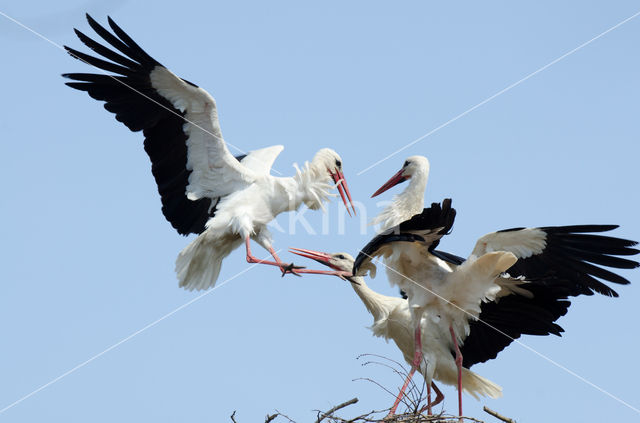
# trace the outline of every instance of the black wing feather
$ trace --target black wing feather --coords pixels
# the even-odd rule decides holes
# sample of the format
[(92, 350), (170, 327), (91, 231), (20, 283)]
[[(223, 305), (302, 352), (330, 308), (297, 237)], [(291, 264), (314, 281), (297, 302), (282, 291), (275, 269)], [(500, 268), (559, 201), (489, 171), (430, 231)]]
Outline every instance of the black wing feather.
[(437, 257), (447, 262), (455, 265), (459, 265), (463, 263), (466, 259), (456, 255), (446, 252), (438, 250), (432, 250), (431, 253), (432, 254)]
[(505, 348), (522, 335), (535, 335), (542, 336), (552, 334), (560, 336), (564, 329), (554, 322), (567, 313), (570, 303), (567, 298), (570, 293), (569, 288), (564, 284), (555, 284), (551, 281), (536, 281), (523, 286), (533, 294), (533, 298), (529, 298), (519, 295), (511, 295), (500, 298), (497, 302), (482, 303), (479, 320), (470, 321), (470, 332), (460, 349), (463, 356), (463, 366), (468, 368), (475, 364), (495, 358)]
[(74, 49), (65, 46), (66, 51), (73, 57), (82, 61), (86, 63), (109, 72), (113, 72), (125, 76), (129, 76), (134, 74), (133, 70), (111, 62), (86, 54)]
[[(566, 299), (571, 296), (601, 294), (616, 297), (617, 293), (600, 280), (621, 284), (629, 284), (627, 279), (600, 266), (622, 269), (638, 268), (638, 262), (617, 256), (630, 256), (638, 253), (635, 241), (594, 234), (615, 229), (618, 225), (574, 225), (538, 228), (546, 233), (546, 246), (543, 251), (530, 257), (520, 259), (508, 271), (511, 276), (523, 276), (530, 282), (522, 286), (533, 294), (533, 299), (514, 294), (500, 298), (496, 301), (482, 304), (479, 320), (470, 322), (470, 334), (465, 340), (461, 350), (465, 367), (492, 359), (515, 339), (524, 334), (535, 335), (559, 334), (564, 330), (554, 322), (567, 312), (570, 302)], [(500, 232), (517, 231), (525, 228), (514, 228)]]
[(158, 65), (160, 64), (157, 61), (146, 53), (131, 37), (127, 34), (108, 16), (107, 18), (109, 25), (114, 32), (127, 46), (133, 53), (133, 56), (138, 58), (142, 60), (141, 64), (142, 63), (146, 63)]
[(384, 245), (395, 242), (426, 242), (424, 238), (417, 234), (411, 232), (414, 231), (426, 231), (441, 228), (437, 233), (439, 237), (431, 242), (428, 249), (432, 252), (439, 243), (439, 238), (447, 234), (451, 231), (455, 218), (456, 210), (451, 207), (451, 199), (446, 199), (441, 203), (432, 203), (431, 208), (426, 208), (419, 214), (415, 215), (410, 219), (376, 236), (362, 248), (354, 263), (353, 274), (357, 274), (358, 270), (362, 265), (366, 261), (377, 255), (377, 251)]
[(601, 281), (619, 284), (630, 284), (629, 280), (601, 266), (617, 269), (633, 269), (640, 265), (637, 261), (615, 256), (631, 256), (639, 253), (639, 249), (631, 248), (638, 244), (634, 241), (614, 237), (595, 234), (615, 229), (618, 225), (574, 225), (570, 226), (542, 227), (538, 229), (546, 233), (546, 246), (541, 252), (530, 257), (519, 259), (508, 271), (511, 276), (522, 276), (531, 280), (552, 277), (563, 281), (570, 289), (570, 295), (591, 295), (595, 292), (604, 295), (618, 297), (617, 292)]
[(185, 196), (190, 172), (187, 168), (187, 137), (183, 130), (184, 114), (178, 110), (166, 99), (158, 94), (151, 85), (150, 74), (157, 66), (163, 66), (150, 56), (109, 17), (108, 22), (113, 34), (86, 14), (90, 26), (112, 49), (92, 39), (80, 31), (74, 30), (80, 41), (101, 57), (95, 57), (65, 46), (66, 50), (75, 58), (115, 75), (83, 73), (69, 73), (62, 76), (77, 82), (66, 82), (68, 86), (88, 93), (92, 98), (105, 102), (104, 107), (133, 132), (142, 131), (145, 138), (144, 147), (151, 160), (152, 170), (162, 202), (162, 211), (165, 217), (180, 234), (200, 233), (205, 230), (205, 222), (216, 213), (211, 199), (207, 198), (191, 201)]
[(84, 44), (90, 48), (99, 55), (119, 64), (126, 68), (134, 68), (141, 65), (121, 55), (114, 52), (110, 49), (90, 38), (83, 33), (77, 29), (73, 29), (77, 36), (82, 42)]

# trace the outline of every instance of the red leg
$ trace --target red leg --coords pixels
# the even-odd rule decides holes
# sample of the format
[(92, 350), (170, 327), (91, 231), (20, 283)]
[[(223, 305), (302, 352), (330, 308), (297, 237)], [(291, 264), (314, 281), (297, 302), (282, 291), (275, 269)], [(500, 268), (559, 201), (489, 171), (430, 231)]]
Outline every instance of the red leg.
[(265, 260), (261, 260), (253, 256), (251, 252), (250, 243), (250, 237), (247, 236), (245, 239), (246, 253), (246, 259), (248, 263), (256, 263), (272, 265), (276, 266), (280, 266), (280, 263)]
[(462, 363), (463, 359), (457, 340), (455, 333), (452, 326), (450, 324), (449, 328), (450, 332), (454, 345), (456, 353), (456, 357), (455, 360), (457, 368), (458, 374), (457, 387), (458, 391), (459, 411), (459, 416), (462, 417)]
[(436, 399), (431, 404), (432, 407), (437, 405), (444, 400), (444, 396), (443, 394), (435, 384), (433, 381), (431, 384), (433, 388), (436, 393)]
[(398, 406), (404, 395), (404, 393), (414, 374), (417, 369), (420, 365), (422, 361), (423, 356), (422, 352), (421, 333), (421, 328), (419, 322), (415, 330), (414, 358), (411, 369), (396, 399), (386, 418), (394, 416)]
[[(432, 407), (436, 406), (437, 405), (441, 402), (442, 402), (444, 398), (443, 394), (435, 384), (433, 381), (431, 384), (427, 386), (428, 391), (428, 399), (427, 397), (428, 402), (426, 406), (425, 406), (420, 410), (420, 414), (426, 410), (428, 411), (428, 415), (432, 415)], [(433, 388), (436, 393), (436, 398), (432, 403), (430, 400), (430, 389), (432, 386)]]
[(269, 246), (268, 250), (276, 262), (277, 263), (282, 267), (284, 264), (281, 260), (277, 255), (274, 249), (270, 246)]
[(274, 249), (271, 247), (268, 248), (275, 261), (261, 260), (252, 255), (250, 245), (250, 237), (247, 236), (245, 239), (246, 251), (246, 258), (247, 262), (252, 263), (266, 264), (268, 265), (277, 266), (283, 271), (283, 275), (286, 271), (296, 274), (298, 267), (290, 264), (283, 263), (277, 255)]
[(426, 397), (427, 402), (425, 406), (422, 407), (419, 411), (420, 415), (421, 414), (426, 410), (427, 411), (427, 415), (432, 415), (431, 393), (431, 384), (427, 384), (427, 399)]
[(269, 251), (275, 260), (280, 266), (282, 273), (283, 278), (286, 273), (290, 273), (300, 277), (298, 273), (299, 269), (304, 269), (304, 266), (296, 266), (292, 263), (289, 264), (283, 263), (277, 255), (275, 251), (272, 247), (269, 247)]

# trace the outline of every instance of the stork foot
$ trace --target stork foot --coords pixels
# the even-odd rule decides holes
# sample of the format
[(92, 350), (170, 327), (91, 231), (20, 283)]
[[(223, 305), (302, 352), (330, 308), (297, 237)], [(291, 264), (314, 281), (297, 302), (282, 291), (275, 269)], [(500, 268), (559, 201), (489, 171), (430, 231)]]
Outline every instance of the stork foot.
[(301, 275), (295, 270), (300, 269), (305, 269), (305, 267), (303, 266), (297, 266), (292, 263), (289, 264), (281, 264), (280, 268), (282, 272), (282, 277), (289, 273), (299, 277), (301, 277)]

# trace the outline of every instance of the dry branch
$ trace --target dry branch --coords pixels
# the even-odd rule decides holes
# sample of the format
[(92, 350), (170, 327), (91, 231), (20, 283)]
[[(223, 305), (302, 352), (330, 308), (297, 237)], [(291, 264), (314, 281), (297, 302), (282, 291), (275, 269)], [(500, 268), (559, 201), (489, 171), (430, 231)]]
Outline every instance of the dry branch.
[(319, 415), (317, 421), (316, 419), (316, 423), (319, 423), (325, 418), (332, 415), (334, 412), (345, 407), (358, 402), (358, 398), (352, 398), (352, 399), (342, 403), (332, 408), (326, 412)]
[(279, 414), (277, 413), (270, 416), (268, 414), (265, 418), (265, 423), (269, 423), (275, 419)]
[[(344, 413), (344, 409), (350, 405), (358, 403), (358, 398), (353, 398), (339, 404), (324, 412), (316, 409), (317, 417), (314, 423), (448, 423), (485, 423), (481, 420), (470, 417), (460, 417), (446, 414), (426, 415), (419, 412), (426, 407), (421, 407), (427, 400), (425, 393), (426, 384), (422, 382), (421, 386), (413, 383), (409, 385), (397, 414), (387, 418), (389, 409), (375, 410), (353, 417), (343, 417), (335, 414), (340, 410)], [(362, 365), (380, 365), (401, 376), (405, 376), (406, 370), (400, 363), (375, 355), (365, 354), (359, 357), (371, 356), (384, 359), (398, 366), (392, 366), (385, 362), (369, 360)], [(274, 423), (279, 416), (283, 419), (278, 422), (286, 420), (290, 423), (297, 423), (292, 419), (276, 409), (274, 414), (265, 416), (265, 423)], [(494, 411), (484, 407), (484, 411), (506, 423), (516, 423), (515, 420), (505, 417)], [(371, 378), (360, 378), (355, 380), (364, 380), (374, 384), (394, 398), (396, 393), (390, 390)], [(235, 412), (231, 416), (232, 423), (236, 423)]]
[(503, 416), (495, 411), (492, 410), (485, 406), (484, 405), (483, 409), (485, 412), (505, 422), (506, 423), (516, 423), (516, 421), (510, 418)]

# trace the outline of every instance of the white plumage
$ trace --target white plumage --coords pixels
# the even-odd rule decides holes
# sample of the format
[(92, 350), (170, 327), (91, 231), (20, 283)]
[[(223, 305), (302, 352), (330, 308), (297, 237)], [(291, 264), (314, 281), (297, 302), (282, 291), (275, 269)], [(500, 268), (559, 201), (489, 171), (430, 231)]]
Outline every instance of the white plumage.
[(542, 253), (546, 246), (546, 239), (547, 235), (541, 228), (523, 228), (517, 231), (493, 232), (479, 238), (472, 252), (472, 255), (479, 256), (486, 253), (494, 251), (509, 251), (515, 254), (520, 258), (527, 258), (533, 255)]
[[(415, 344), (411, 310), (408, 301), (402, 298), (387, 296), (374, 291), (366, 283), (363, 276), (347, 277), (352, 282), (351, 286), (374, 319), (371, 329), (374, 335), (394, 342), (401, 351), (406, 362), (411, 366), (414, 358)], [(425, 380), (426, 384), (435, 387), (432, 383), (434, 379), (454, 387), (457, 383), (457, 367), (451, 352), (453, 348), (447, 325), (440, 319), (425, 312), (420, 323), (423, 358), (419, 370)], [(497, 398), (503, 395), (501, 387), (468, 369), (462, 368), (462, 389), (477, 399), (481, 396)], [(348, 272), (353, 268), (354, 258), (347, 253), (324, 253), (311, 250), (291, 249), (296, 254), (313, 259), (336, 270)]]
[[(402, 232), (411, 238), (399, 239), (390, 234), (386, 239), (384, 234), (399, 233), (400, 225), (406, 225), (415, 216), (419, 216), (423, 210), (424, 195), (430, 166), (428, 160), (422, 156), (410, 156), (404, 163), (401, 169), (372, 195), (377, 196), (394, 186), (408, 180), (409, 184), (401, 194), (394, 197), (393, 202), (373, 220), (373, 224), (379, 223), (382, 234), (363, 249), (360, 254), (382, 256), (390, 283), (399, 287), (408, 297), (415, 340), (414, 344), (421, 342), (420, 324), (424, 320), (434, 320), (434, 324), (448, 327), (457, 355), (459, 395), (461, 395), (462, 371), (462, 357), (459, 352), (458, 342), (469, 334), (469, 319), (479, 316), (481, 302), (493, 299), (501, 289), (495, 279), (518, 260), (512, 253), (502, 251), (483, 255), (473, 255), (460, 267), (453, 265), (430, 253), (441, 237), (450, 230), (456, 213), (446, 201), (441, 210), (409, 225)], [(416, 348), (412, 364), (414, 369), (424, 360), (423, 351)], [(359, 259), (357, 267), (364, 263), (368, 264), (356, 275), (361, 275), (372, 267), (370, 256)], [(403, 388), (389, 414), (393, 414), (403, 394)], [(417, 235), (423, 242), (406, 242), (415, 239)], [(459, 411), (462, 416), (461, 397)]]
[[(430, 253), (429, 248), (430, 243), (406, 242), (395, 242), (386, 248), (392, 253), (383, 259), (389, 282), (405, 292), (408, 298), (407, 302), (414, 338), (414, 346), (422, 341), (423, 326), (436, 326), (439, 330), (449, 328), (454, 350), (459, 351), (458, 343), (469, 334), (469, 321), (479, 316), (481, 302), (493, 300), (502, 289), (498, 282), (499, 276), (510, 268), (518, 260), (512, 253), (503, 251), (491, 252), (478, 257), (472, 255), (459, 267), (446, 262)], [(429, 363), (434, 352), (430, 351), (425, 355), (425, 349), (416, 349), (411, 363), (414, 368)], [(462, 357), (458, 352), (457, 357), (459, 384), (463, 383)], [(402, 396), (402, 391), (390, 412), (393, 413)], [(436, 341), (431, 347), (437, 350), (443, 347)], [(455, 365), (457, 361), (451, 360)]]
[[(612, 255), (637, 255), (634, 241), (592, 234), (615, 229), (616, 225), (587, 225), (509, 229), (487, 234), (478, 240), (467, 260), (436, 250), (441, 237), (450, 232), (456, 214), (448, 198), (416, 213), (422, 206), (429, 164), (424, 157), (415, 156), (407, 159), (402, 168), (373, 195), (375, 196), (408, 179), (410, 184), (374, 222), (382, 224), (383, 231), (364, 247), (356, 259), (353, 271), (354, 275), (376, 274), (373, 258), (382, 257), (390, 283), (399, 287), (407, 294), (416, 339), (415, 344), (419, 344), (421, 333), (418, 329), (423, 320), (429, 324), (429, 320), (448, 326), (456, 352), (456, 363), (461, 373), (463, 358), (458, 344), (469, 335), (470, 325), (479, 316), (482, 304), (510, 294), (517, 294), (525, 298), (534, 298), (527, 285), (533, 281), (543, 281), (555, 290), (550, 294), (542, 289), (547, 297), (540, 302), (553, 307), (553, 319), (559, 318), (567, 309), (555, 301), (571, 295), (591, 294), (595, 291), (606, 295), (618, 296), (614, 291), (595, 277), (622, 284), (630, 283), (625, 279), (596, 265), (602, 265), (617, 268), (633, 268), (639, 266), (637, 262)], [(528, 316), (522, 316), (524, 329), (535, 333), (559, 333), (555, 327), (530, 321)], [(417, 349), (412, 364), (418, 368), (422, 359), (422, 351)], [(498, 351), (483, 351), (479, 356), (495, 356)], [(459, 412), (462, 416), (461, 390), (459, 385)]]
[(329, 182), (329, 175), (326, 170), (332, 163), (335, 168), (335, 161), (340, 160), (332, 150), (324, 149), (319, 152), (314, 159), (293, 177), (285, 178), (268, 175), (259, 178), (243, 189), (221, 198), (217, 205), (216, 215), (206, 223), (206, 230), (180, 253), (176, 262), (176, 271), (181, 287), (191, 290), (196, 289), (206, 289), (213, 286), (218, 276), (223, 259), (249, 237), (275, 255), (272, 245), (272, 237), (266, 226), (280, 213), (298, 209), (303, 203), (312, 209), (322, 208), (322, 203), (328, 200), (330, 195), (328, 191), (332, 186)]
[(410, 181), (408, 186), (402, 194), (394, 196), (391, 204), (386, 207), (371, 221), (371, 225), (380, 225), (379, 230), (384, 231), (409, 219), (413, 216), (421, 212), (424, 206), (423, 201), (425, 189), (428, 181), (430, 166), (428, 159), (422, 156), (410, 156), (405, 162), (401, 170), (395, 174), (379, 189), (371, 197), (375, 197), (393, 186), (408, 180)]
[[(342, 160), (336, 152), (327, 148), (319, 150), (312, 160), (292, 177), (275, 177), (270, 174), (271, 166), (284, 147), (278, 145), (257, 150), (235, 158), (229, 151), (221, 133), (215, 100), (207, 91), (177, 76), (146, 53), (120, 28), (109, 18), (110, 32), (87, 15), (89, 26), (113, 48), (106, 47), (76, 30), (79, 39), (102, 58), (93, 56), (65, 47), (73, 57), (115, 75), (80, 73), (62, 75), (76, 82), (68, 82), (69, 87), (88, 92), (91, 97), (106, 102), (105, 107), (132, 131), (144, 131), (145, 149), (149, 155), (163, 205), (162, 210), (168, 220), (180, 234), (199, 234), (180, 254), (175, 264), (180, 286), (190, 290), (209, 288), (215, 284), (224, 257), (245, 242), (248, 262), (279, 266), (283, 272), (296, 270), (294, 266), (282, 262), (273, 249), (266, 225), (282, 212), (297, 210), (303, 203), (313, 209), (321, 208), (331, 195), (329, 191), (336, 185), (348, 211), (352, 200), (342, 172)], [(251, 238), (270, 252), (275, 261), (258, 260), (251, 254), (249, 242)]]

